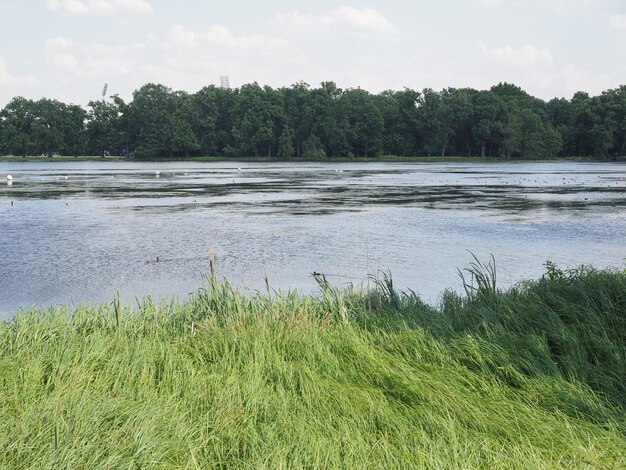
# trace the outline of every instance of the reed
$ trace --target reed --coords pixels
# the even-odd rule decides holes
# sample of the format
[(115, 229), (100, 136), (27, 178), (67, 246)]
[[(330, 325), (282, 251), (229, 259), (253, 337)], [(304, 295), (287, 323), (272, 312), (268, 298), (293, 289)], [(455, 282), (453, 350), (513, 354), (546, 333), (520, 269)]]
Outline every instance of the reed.
[(305, 296), (295, 292), (237, 290), (212, 272), (190, 301), (145, 299), (135, 307), (121, 305), (117, 296), (110, 305), (51, 308), (18, 313), (12, 320), (0, 324), (0, 466), (7, 468), (427, 468), (625, 468), (626, 459), (626, 272), (581, 268), (571, 272), (552, 269), (542, 278), (502, 292), (495, 287), (495, 268), (476, 262), (465, 277), (481, 280), (463, 296), (447, 291), (437, 309), (425, 304), (412, 292), (397, 292), (388, 273), (376, 277), (373, 290), (338, 289), (319, 277), (320, 296)]

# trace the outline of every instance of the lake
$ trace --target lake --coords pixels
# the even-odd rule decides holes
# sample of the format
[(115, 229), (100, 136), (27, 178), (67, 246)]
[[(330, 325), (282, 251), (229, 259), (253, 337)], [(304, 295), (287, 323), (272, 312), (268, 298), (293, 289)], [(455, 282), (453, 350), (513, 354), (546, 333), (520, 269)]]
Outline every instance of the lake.
[[(590, 263), (599, 268), (624, 266), (626, 254), (626, 163), (328, 163), (66, 162), (0, 162), (0, 316), (7, 319), (20, 308), (59, 303), (74, 305), (84, 302), (110, 302), (118, 288), (126, 302), (145, 295), (160, 297), (177, 295), (182, 299), (199, 286), (209, 267), (209, 254), (216, 255), (218, 274), (239, 285), (262, 289), (266, 275), (272, 288), (318, 292), (310, 273), (322, 272), (336, 285), (365, 283), (369, 273), (390, 269), (397, 288), (414, 290), (430, 303), (436, 303), (443, 288), (461, 288), (457, 268), (467, 267), (473, 254), (486, 262), (493, 253), (497, 263), (499, 287), (507, 287), (525, 278), (536, 278), (544, 272), (547, 259), (564, 268)], [(7, 185), (6, 174), (13, 175), (13, 185)]]

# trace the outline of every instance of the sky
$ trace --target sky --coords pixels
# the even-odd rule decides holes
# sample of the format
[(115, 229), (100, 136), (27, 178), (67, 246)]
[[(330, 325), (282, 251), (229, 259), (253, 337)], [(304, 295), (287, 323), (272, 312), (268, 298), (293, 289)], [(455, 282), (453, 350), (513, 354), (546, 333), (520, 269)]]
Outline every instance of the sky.
[(487, 88), (502, 81), (514, 83), (539, 98), (570, 97), (578, 90), (594, 94), (626, 83), (626, 0), (375, 0), (259, 1), (223, 0), (0, 0), (0, 107), (17, 95), (35, 99), (45, 97), (82, 105), (100, 97), (104, 83), (108, 83), (108, 92), (130, 100), (133, 91), (149, 82), (164, 84), (174, 89), (194, 92), (207, 85), (219, 84), (221, 75), (228, 75), (233, 88), (253, 81), (279, 88), (301, 81), (317, 86), (321, 81), (334, 81), (342, 88), (360, 87), (371, 91), (455, 87)]

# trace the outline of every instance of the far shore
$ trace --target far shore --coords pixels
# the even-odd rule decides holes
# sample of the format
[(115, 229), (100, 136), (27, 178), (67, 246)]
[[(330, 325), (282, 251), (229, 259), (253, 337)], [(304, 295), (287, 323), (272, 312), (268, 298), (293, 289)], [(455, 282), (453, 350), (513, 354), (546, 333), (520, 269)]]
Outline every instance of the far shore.
[(531, 159), (517, 158), (507, 159), (499, 157), (461, 156), (401, 156), (387, 155), (368, 158), (339, 158), (319, 159), (264, 157), (235, 157), (209, 156), (182, 158), (132, 158), (120, 156), (56, 156), (52, 157), (30, 156), (0, 156), (0, 162), (76, 162), (89, 161), (114, 162), (118, 161), (139, 162), (247, 162), (251, 163), (258, 162), (279, 162), (294, 163), (298, 162), (319, 163), (361, 163), (394, 162), (439, 163), (487, 163), (526, 162), (625, 162), (626, 157), (621, 157), (617, 159), (612, 159), (589, 157), (567, 157), (552, 159)]

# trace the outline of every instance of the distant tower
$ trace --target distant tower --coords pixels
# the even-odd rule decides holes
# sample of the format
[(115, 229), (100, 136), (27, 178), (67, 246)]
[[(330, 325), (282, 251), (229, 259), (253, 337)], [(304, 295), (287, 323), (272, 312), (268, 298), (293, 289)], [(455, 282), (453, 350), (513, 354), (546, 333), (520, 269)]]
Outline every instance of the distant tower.
[(108, 88), (108, 83), (105, 83), (102, 90), (102, 93), (101, 93), (103, 101), (104, 101)]
[(229, 77), (227, 76), (220, 76), (220, 85), (222, 89), (230, 89)]

